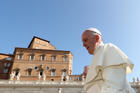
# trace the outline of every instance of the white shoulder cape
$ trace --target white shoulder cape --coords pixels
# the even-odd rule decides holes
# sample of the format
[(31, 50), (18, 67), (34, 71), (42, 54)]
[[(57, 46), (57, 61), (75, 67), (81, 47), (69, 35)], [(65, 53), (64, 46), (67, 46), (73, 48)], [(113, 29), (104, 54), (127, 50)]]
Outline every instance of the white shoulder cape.
[(94, 81), (102, 79), (102, 77), (98, 77), (99, 71), (104, 69), (105, 68), (112, 66), (119, 66), (126, 67), (126, 73), (128, 73), (132, 72), (133, 66), (134, 66), (133, 64), (128, 58), (119, 48), (114, 45), (110, 43), (111, 44), (100, 45), (96, 51), (95, 51), (96, 53), (94, 54), (92, 62), (88, 71), (88, 73), (86, 79), (86, 84), (87, 84)]

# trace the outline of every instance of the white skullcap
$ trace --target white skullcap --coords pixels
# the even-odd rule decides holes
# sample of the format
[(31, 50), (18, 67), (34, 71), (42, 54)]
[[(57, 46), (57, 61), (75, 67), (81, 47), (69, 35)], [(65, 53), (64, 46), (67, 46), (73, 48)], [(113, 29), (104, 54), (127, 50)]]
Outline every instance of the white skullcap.
[(87, 30), (92, 31), (102, 36), (101, 32), (97, 29), (95, 28), (89, 28), (85, 30)]

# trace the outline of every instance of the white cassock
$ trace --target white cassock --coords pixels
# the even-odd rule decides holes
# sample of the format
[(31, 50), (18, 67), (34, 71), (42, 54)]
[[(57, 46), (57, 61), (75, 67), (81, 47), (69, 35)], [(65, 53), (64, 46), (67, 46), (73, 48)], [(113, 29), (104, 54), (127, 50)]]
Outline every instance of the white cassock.
[(130, 86), (126, 79), (126, 74), (132, 72), (133, 66), (134, 66), (130, 60), (128, 58), (119, 48), (114, 45), (110, 43), (108, 44), (101, 44), (97, 46), (94, 52), (94, 54), (92, 62), (88, 71), (88, 73), (86, 79), (86, 83), (84, 87), (87, 93), (135, 93), (135, 92)]

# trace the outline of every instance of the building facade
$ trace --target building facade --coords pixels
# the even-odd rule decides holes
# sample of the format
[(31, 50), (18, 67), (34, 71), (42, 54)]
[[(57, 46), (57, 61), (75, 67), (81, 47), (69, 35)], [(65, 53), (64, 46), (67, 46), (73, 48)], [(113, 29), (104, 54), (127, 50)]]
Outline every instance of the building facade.
[(0, 79), (13, 80), (28, 80), (26, 81), (33, 80), (43, 80), (54, 81), (58, 81), (75, 80), (73, 81), (81, 80), (83, 76), (79, 75), (72, 75), (72, 71), (73, 57), (72, 53), (70, 51), (60, 50), (56, 50), (55, 45), (54, 47), (51, 43), (50, 45), (50, 41), (34, 36), (29, 45), (28, 48), (22, 48), (16, 47), (13, 54), (0, 54), (0, 72)]

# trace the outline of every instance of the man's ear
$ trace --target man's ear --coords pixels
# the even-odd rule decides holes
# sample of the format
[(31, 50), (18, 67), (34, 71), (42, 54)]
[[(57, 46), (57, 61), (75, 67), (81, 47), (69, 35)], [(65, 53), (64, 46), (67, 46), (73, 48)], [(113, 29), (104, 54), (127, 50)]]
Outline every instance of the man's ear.
[(100, 35), (96, 35), (96, 41), (98, 42), (100, 37), (98, 36)]

